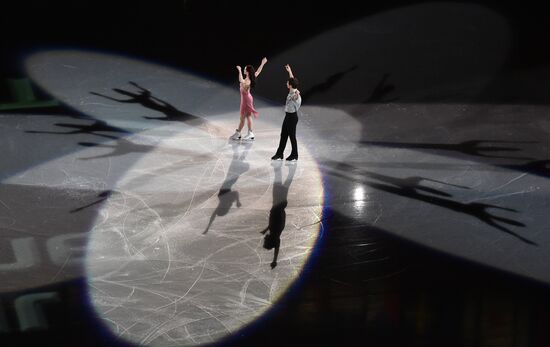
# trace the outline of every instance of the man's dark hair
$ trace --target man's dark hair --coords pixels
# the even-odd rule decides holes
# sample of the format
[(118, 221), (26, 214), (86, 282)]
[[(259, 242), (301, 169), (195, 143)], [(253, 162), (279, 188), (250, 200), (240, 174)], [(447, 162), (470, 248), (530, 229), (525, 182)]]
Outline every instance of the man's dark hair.
[(292, 77), (288, 79), (288, 81), (291, 87), (295, 89), (298, 87), (299, 83), (298, 79), (296, 77)]

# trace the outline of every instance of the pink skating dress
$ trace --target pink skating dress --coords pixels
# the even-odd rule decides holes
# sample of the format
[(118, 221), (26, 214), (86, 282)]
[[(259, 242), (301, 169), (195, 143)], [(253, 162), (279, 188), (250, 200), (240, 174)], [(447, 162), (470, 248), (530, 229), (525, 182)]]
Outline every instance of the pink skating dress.
[(250, 88), (244, 88), (241, 84), (240, 89), (241, 101), (240, 110), (240, 114), (246, 116), (251, 114), (255, 116), (253, 117), (258, 117), (259, 113), (255, 110), (253, 102), (253, 98), (250, 92)]

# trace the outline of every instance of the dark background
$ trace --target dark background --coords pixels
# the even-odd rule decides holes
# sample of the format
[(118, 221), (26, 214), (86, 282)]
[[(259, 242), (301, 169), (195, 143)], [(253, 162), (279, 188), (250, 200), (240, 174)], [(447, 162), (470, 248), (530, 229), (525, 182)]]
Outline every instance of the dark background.
[[(70, 1), (27, 1), (2, 3), (0, 13), (2, 63), (0, 67), (3, 76), (11, 77), (24, 74), (19, 64), (23, 55), (40, 48), (65, 47), (83, 47), (116, 52), (142, 57), (208, 74), (222, 80), (234, 80), (233, 66), (238, 63), (259, 61), (263, 55), (270, 57), (296, 44), (325, 31), (367, 16), (408, 5), (426, 3), (422, 1), (361, 1), (341, 0), (337, 2), (302, 1), (229, 1), (225, 0), (123, 1), (88, 0)], [(513, 47), (508, 57), (505, 69), (515, 70), (546, 66), (550, 58), (550, 49), (547, 43), (549, 28), (547, 11), (544, 4), (533, 1), (460, 1), (459, 3), (481, 4), (492, 9), (506, 18), (513, 34)], [(546, 102), (548, 98), (537, 93), (534, 97), (529, 91), (541, 85), (542, 80), (533, 80), (523, 86), (518, 86), (515, 91), (523, 102)], [(509, 101), (510, 95), (500, 95), (503, 102)], [(499, 95), (491, 95), (492, 101), (498, 101)]]
[[(328, 229), (315, 261), (304, 280), (270, 315), (227, 342), (230, 346), (341, 345), (402, 346), (550, 346), (549, 290), (547, 286), (450, 257), (393, 238), (380, 231), (333, 212), (328, 208), (325, 222)], [(3, 2), (0, 6), (1, 59), (0, 74), (2, 78), (23, 77), (22, 57), (36, 50), (63, 47), (94, 49), (134, 56), (195, 71), (231, 84), (235, 77), (234, 65), (260, 61), (262, 56), (272, 56), (329, 29), (378, 12), (422, 2), (416, 1), (359, 1), (341, 0), (337, 2), (303, 1), (181, 1), (75, 1), (33, 1)], [(50, 328), (46, 331), (0, 333), (0, 344), (7, 346), (26, 345), (89, 346), (118, 344), (109, 334), (101, 329), (87, 305), (84, 279), (50, 288), (59, 291), (64, 305), (52, 305), (47, 312)], [(508, 19), (513, 35), (512, 50), (501, 73), (547, 67), (550, 62), (550, 22), (544, 4), (532, 2), (471, 1), (494, 9)], [(481, 98), (470, 100), (457, 97), (454, 102), (474, 102), (544, 104), (549, 102), (550, 85), (543, 76), (533, 75), (518, 85), (496, 86)], [(7, 293), (0, 297), (10, 324), (16, 325), (11, 313), (13, 300), (23, 293)], [(355, 246), (367, 243), (376, 244), (376, 250), (365, 252)], [(307, 81), (303, 81), (302, 90), (308, 90)]]

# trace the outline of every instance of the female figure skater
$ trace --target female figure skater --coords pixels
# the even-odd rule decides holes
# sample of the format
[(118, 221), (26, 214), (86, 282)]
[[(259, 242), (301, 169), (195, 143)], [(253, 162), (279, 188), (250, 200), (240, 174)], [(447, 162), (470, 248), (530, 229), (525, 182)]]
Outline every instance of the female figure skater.
[[(243, 73), (240, 66), (236, 66), (238, 71), (238, 75), (240, 86), (241, 103), (240, 108), (240, 122), (236, 131), (230, 138), (234, 140), (254, 140), (254, 135), (252, 131), (252, 116), (258, 117), (258, 112), (254, 109), (253, 98), (250, 92), (252, 88), (255, 88), (256, 79), (260, 74), (264, 66), (267, 62), (267, 58), (263, 57), (260, 65), (256, 71), (252, 65), (245, 66), (244, 73), (244, 79), (243, 77)], [(248, 126), (248, 134), (241, 138), (241, 131), (244, 126), (245, 118)]]

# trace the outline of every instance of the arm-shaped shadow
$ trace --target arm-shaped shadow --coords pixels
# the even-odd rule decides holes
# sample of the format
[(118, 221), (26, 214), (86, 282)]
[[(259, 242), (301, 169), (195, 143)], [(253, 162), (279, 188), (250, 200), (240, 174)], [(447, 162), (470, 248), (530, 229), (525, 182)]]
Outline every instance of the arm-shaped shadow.
[(437, 183), (463, 189), (470, 189), (467, 187), (446, 183), (446, 182), (418, 176), (414, 176), (403, 178), (398, 178), (384, 175), (373, 172), (355, 167), (346, 163), (328, 162), (323, 168), (335, 176), (362, 183), (366, 182), (364, 178), (369, 178), (394, 185), (400, 188), (412, 191), (423, 191), (432, 194), (447, 197), (452, 197), (452, 195), (446, 192), (422, 185), (420, 183), (424, 181)]
[(100, 199), (93, 202), (84, 206), (71, 210), (70, 213), (74, 213), (79, 212), (92, 206), (100, 204), (107, 199), (115, 192), (111, 190), (106, 190), (108, 191), (101, 192), (98, 196)]
[(25, 131), (26, 133), (45, 134), (67, 135), (82, 134), (87, 134), (99, 136), (109, 138), (115, 139), (119, 138), (112, 135), (97, 134), (97, 132), (110, 132), (127, 134), (131, 133), (129, 131), (116, 127), (111, 126), (103, 121), (97, 120), (91, 124), (79, 124), (57, 123), (54, 125), (61, 127), (72, 129), (76, 129), (71, 131), (65, 132), (41, 131)]
[[(472, 156), (487, 158), (521, 160), (531, 160), (534, 158), (527, 157), (511, 156), (487, 154), (483, 152), (517, 152), (522, 150), (515, 147), (499, 147), (484, 145), (481, 144), (500, 143), (504, 143), (504, 141), (476, 140), (471, 140), (456, 144), (428, 143), (417, 143), (395, 142), (373, 141), (361, 141), (360, 143), (364, 146), (371, 146), (391, 148), (418, 149), (423, 149), (441, 151), (446, 151), (460, 153)], [(505, 143), (527, 144), (537, 142), (525, 141), (510, 141)]]
[(385, 73), (372, 91), (370, 96), (363, 101), (363, 103), (388, 102), (393, 102), (398, 100), (400, 98), (396, 97), (389, 99), (385, 99), (385, 96), (391, 92), (395, 89), (395, 85), (391, 84), (387, 84), (386, 82), (390, 74), (389, 73)]
[(301, 93), (302, 99), (304, 101), (306, 101), (314, 95), (320, 93), (327, 91), (334, 87), (344, 76), (358, 68), (358, 66), (354, 65), (347, 69), (336, 73), (330, 76), (324, 81), (320, 83), (313, 86), (303, 93)]
[[(497, 206), (478, 203), (463, 203), (448, 199), (425, 195), (409, 189), (376, 183), (366, 183), (371, 187), (383, 191), (397, 195), (420, 201), (474, 217), (487, 224), (510, 235), (515, 237), (523, 242), (532, 245), (537, 245), (536, 243), (516, 233), (501, 225), (502, 223), (515, 226), (524, 227), (524, 224), (510, 219), (492, 215), (487, 209), (490, 208), (496, 208), (508, 211), (516, 212), (515, 210)], [(498, 220), (501, 224), (497, 224)]]
[(238, 208), (242, 207), (240, 200), (238, 191), (233, 191), (229, 189), (221, 189), (218, 195), (219, 201), (218, 205), (211, 215), (209, 222), (202, 234), (207, 234), (217, 215), (218, 216), (224, 216), (228, 213), (232, 206), (235, 201)]
[[(90, 92), (90, 94), (104, 98), (109, 100), (118, 102), (123, 103), (136, 103), (138, 102), (136, 98), (131, 96), (130, 99), (119, 99), (109, 96), (95, 92)], [(119, 89), (114, 89), (115, 91), (119, 91)]]

